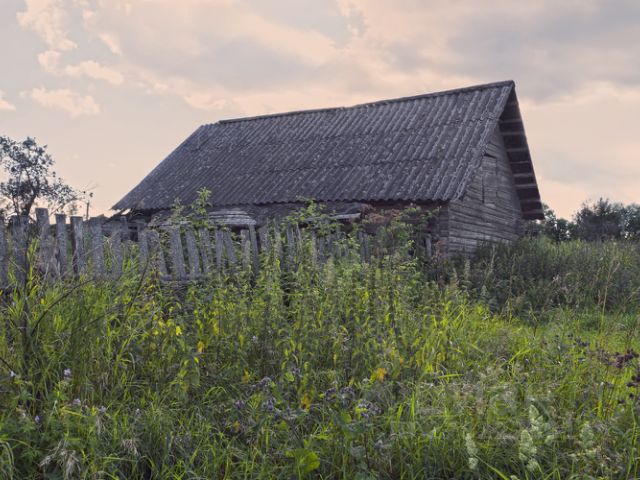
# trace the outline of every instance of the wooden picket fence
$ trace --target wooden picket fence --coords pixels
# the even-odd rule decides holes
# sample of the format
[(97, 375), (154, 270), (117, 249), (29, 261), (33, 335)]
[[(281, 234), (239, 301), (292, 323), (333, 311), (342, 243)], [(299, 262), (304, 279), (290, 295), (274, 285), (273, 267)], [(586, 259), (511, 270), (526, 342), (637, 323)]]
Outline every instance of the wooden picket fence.
[[(25, 284), (29, 272), (51, 279), (67, 279), (88, 276), (98, 279), (115, 278), (121, 276), (126, 260), (135, 257), (140, 269), (145, 272), (156, 274), (164, 281), (191, 281), (219, 272), (233, 273), (246, 272), (257, 275), (261, 266), (261, 253), (267, 251), (279, 259), (283, 268), (294, 268), (307, 244), (305, 252), (315, 262), (322, 262), (329, 258), (344, 255), (345, 234), (339, 227), (318, 236), (314, 231), (303, 231), (295, 224), (271, 224), (257, 229), (251, 224), (232, 230), (222, 223), (213, 223), (197, 227), (188, 222), (148, 228), (143, 224), (128, 224), (124, 219), (108, 221), (104, 218), (84, 219), (78, 216), (55, 215), (55, 223), (51, 226), (47, 209), (37, 209), (35, 223), (27, 217), (13, 216), (6, 227), (4, 219), (0, 219), (0, 289), (5, 291), (13, 286)], [(358, 235), (359, 253), (363, 261), (368, 261), (372, 254), (372, 237), (361, 231)], [(430, 240), (427, 235), (416, 243), (430, 256)]]

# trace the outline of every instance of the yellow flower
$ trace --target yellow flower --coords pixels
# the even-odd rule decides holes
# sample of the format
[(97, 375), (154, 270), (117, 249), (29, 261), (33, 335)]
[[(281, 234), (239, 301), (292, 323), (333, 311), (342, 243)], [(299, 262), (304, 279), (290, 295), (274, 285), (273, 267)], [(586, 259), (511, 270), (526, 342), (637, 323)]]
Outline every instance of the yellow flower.
[(181, 336), (182, 334), (182, 330), (180, 326), (176, 326), (175, 330), (176, 336)]
[(198, 353), (202, 353), (205, 347), (205, 346), (204, 342), (200, 341), (199, 341), (197, 345), (197, 351)]
[(374, 371), (374, 375), (375, 379), (379, 381), (383, 381), (387, 373), (387, 370), (381, 366)]
[(246, 370), (244, 370), (244, 373), (242, 379), (243, 383), (248, 383), (248, 382), (250, 379), (250, 373)]
[(309, 410), (310, 406), (311, 406), (312, 402), (310, 395), (306, 392), (305, 393), (300, 401), (301, 406), (306, 410)]

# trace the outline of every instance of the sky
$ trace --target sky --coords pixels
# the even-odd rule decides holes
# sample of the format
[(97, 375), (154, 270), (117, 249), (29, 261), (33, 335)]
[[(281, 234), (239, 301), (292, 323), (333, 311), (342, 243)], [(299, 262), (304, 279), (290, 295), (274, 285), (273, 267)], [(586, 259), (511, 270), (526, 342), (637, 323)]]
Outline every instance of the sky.
[(0, 0), (0, 55), (4, 63), (0, 77), (0, 133), (19, 141), (29, 136), (48, 147), (56, 162), (56, 171), (72, 186), (94, 192), (91, 214), (104, 213), (200, 125), (223, 119), (293, 110), (348, 105), (503, 80), (514, 79), (543, 202), (563, 216), (570, 217), (584, 201), (605, 197), (626, 203), (640, 202), (640, 2), (636, 0), (482, 0), (61, 0)]

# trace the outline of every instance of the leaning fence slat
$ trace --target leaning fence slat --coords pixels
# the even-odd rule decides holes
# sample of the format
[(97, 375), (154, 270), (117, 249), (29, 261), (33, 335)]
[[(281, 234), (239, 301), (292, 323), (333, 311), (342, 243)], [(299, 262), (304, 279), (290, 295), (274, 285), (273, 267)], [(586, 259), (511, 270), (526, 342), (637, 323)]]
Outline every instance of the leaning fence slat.
[(288, 256), (287, 263), (288, 268), (292, 268), (295, 264), (296, 256), (296, 249), (294, 232), (292, 227), (289, 223), (286, 227), (287, 249)]
[(209, 229), (205, 227), (198, 231), (198, 236), (200, 240), (200, 251), (202, 262), (202, 269), (205, 274), (209, 274), (211, 267), (211, 249), (212, 247), (210, 234)]
[(258, 235), (260, 243), (260, 250), (263, 252), (267, 251), (267, 253), (270, 249), (271, 245), (268, 232), (268, 228), (267, 226), (263, 226), (258, 229)]
[(139, 262), (141, 271), (143, 272), (147, 269), (147, 265), (150, 259), (149, 254), (149, 246), (147, 234), (146, 230), (139, 229), (137, 233), (139, 248), (139, 254), (140, 258)]
[(237, 258), (235, 252), (232, 238), (230, 232), (226, 229), (223, 233), (223, 240), (228, 261), (231, 265), (235, 265), (237, 262)]
[(105, 271), (104, 264), (103, 236), (102, 229), (102, 222), (98, 219), (91, 219), (89, 222), (89, 228), (91, 239), (91, 252), (93, 273), (94, 277), (98, 278), (103, 276)]
[(45, 276), (56, 276), (56, 267), (55, 262), (54, 247), (50, 232), (49, 214), (47, 208), (36, 208), (36, 219), (38, 231), (39, 243), (38, 259), (39, 265)]
[(192, 278), (196, 278), (201, 274), (199, 254), (198, 251), (195, 234), (194, 230), (190, 227), (185, 228), (185, 238), (187, 250), (187, 254), (189, 263), (189, 276)]
[(14, 258), (14, 274), (17, 284), (20, 285), (24, 284), (26, 280), (26, 272), (28, 271), (27, 258), (27, 241), (25, 227), (26, 222), (23, 221), (22, 217), (15, 215), (11, 217), (11, 230)]
[(162, 249), (162, 245), (159, 233), (155, 230), (149, 230), (147, 235), (149, 240), (150, 246), (151, 257), (153, 260), (153, 265), (158, 271), (161, 277), (166, 277), (168, 273), (163, 251)]
[(26, 277), (26, 266), (27, 259), (26, 238), (22, 223), (17, 215), (13, 215), (11, 218), (11, 236), (12, 240), (14, 261), (13, 262), (14, 268), (13, 268), (15, 280), (18, 285), (24, 284)]
[(72, 238), (73, 262), (75, 274), (83, 274), (86, 270), (86, 260), (84, 244), (83, 223), (82, 217), (78, 216), (71, 216)]
[(56, 254), (57, 256), (59, 273), (61, 277), (65, 276), (67, 274), (68, 264), (68, 245), (66, 221), (66, 214), (56, 214)]
[(274, 252), (277, 258), (281, 265), (283, 265), (283, 254), (282, 241), (280, 229), (278, 224), (274, 222), (273, 226), (274, 238)]
[(179, 279), (184, 279), (186, 276), (186, 270), (184, 262), (183, 243), (182, 245), (181, 234), (179, 227), (169, 227), (170, 253), (172, 261), (173, 275)]
[(109, 242), (113, 253), (111, 275), (113, 278), (117, 278), (121, 276), (122, 272), (124, 259), (123, 246), (123, 230), (122, 223), (115, 222), (111, 227)]
[(253, 274), (257, 274), (259, 269), (259, 253), (257, 237), (255, 228), (252, 224), (249, 227), (249, 238), (251, 254)]
[(215, 239), (216, 261), (216, 266), (219, 272), (223, 271), (222, 270), (223, 264), (223, 259), (224, 241), (223, 232), (218, 228), (215, 232)]
[(244, 270), (248, 270), (250, 263), (250, 256), (251, 254), (250, 249), (250, 245), (247, 231), (248, 230), (244, 229), (240, 231), (240, 240), (242, 256), (242, 265)]
[(8, 284), (8, 259), (7, 238), (5, 226), (5, 220), (3, 216), (0, 216), (0, 288), (5, 288)]

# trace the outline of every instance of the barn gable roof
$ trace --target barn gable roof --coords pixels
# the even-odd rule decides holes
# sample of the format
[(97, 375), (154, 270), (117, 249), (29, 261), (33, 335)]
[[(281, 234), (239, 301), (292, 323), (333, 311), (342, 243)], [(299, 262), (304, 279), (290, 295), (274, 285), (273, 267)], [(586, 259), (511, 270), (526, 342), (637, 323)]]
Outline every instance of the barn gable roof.
[(193, 202), (199, 189), (206, 188), (212, 192), (211, 202), (217, 206), (259, 205), (313, 199), (320, 202), (339, 201), (388, 201), (443, 202), (461, 198), (469, 181), (482, 160), (490, 136), (499, 126), (508, 150), (525, 218), (540, 218), (541, 204), (513, 83), (507, 81), (460, 89), (339, 108), (319, 109), (221, 121), (200, 127), (178, 147), (130, 192), (112, 208), (116, 209), (155, 210), (169, 208), (178, 197), (184, 205)]

